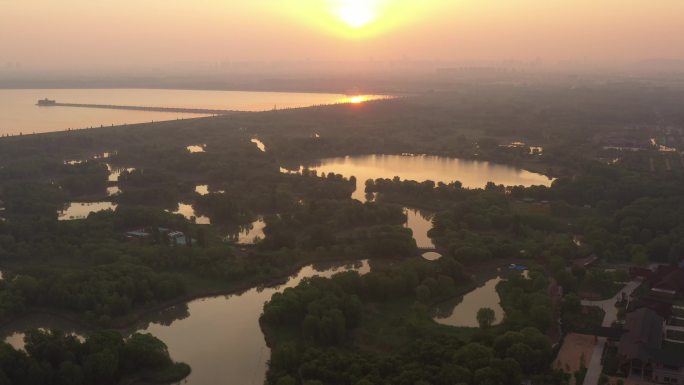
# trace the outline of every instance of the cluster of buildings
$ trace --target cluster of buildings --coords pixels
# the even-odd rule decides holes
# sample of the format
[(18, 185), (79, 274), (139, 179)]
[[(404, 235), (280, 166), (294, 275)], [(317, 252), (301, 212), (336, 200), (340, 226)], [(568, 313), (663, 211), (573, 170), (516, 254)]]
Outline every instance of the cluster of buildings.
[(539, 146), (531, 146), (519, 141), (515, 141), (508, 144), (501, 144), (497, 147), (501, 148), (516, 149), (521, 149), (525, 152), (530, 155), (543, 155), (543, 147)]
[[(666, 318), (649, 308), (643, 307), (628, 313), (624, 327), (625, 332), (617, 341), (613, 341), (617, 346), (617, 354), (620, 360), (620, 371), (629, 377), (657, 383), (672, 384), (684, 384), (684, 331), (679, 330), (680, 335), (672, 335), (672, 328), (684, 329), (678, 326), (672, 326), (673, 316)], [(678, 322), (683, 322), (684, 318), (674, 316)]]
[(641, 268), (630, 268), (630, 274), (635, 278), (642, 278), (644, 283), (640, 295), (628, 303), (624, 324), (621, 331), (608, 340), (608, 345), (617, 351), (620, 372), (630, 378), (647, 382), (666, 384), (684, 384), (684, 263), (677, 266), (659, 266), (653, 270)]
[(171, 246), (187, 246), (192, 245), (195, 241), (191, 237), (180, 231), (160, 227), (155, 228), (146, 228), (129, 231), (125, 233), (125, 237), (129, 240), (144, 240), (159, 241), (163, 242), (165, 239)]

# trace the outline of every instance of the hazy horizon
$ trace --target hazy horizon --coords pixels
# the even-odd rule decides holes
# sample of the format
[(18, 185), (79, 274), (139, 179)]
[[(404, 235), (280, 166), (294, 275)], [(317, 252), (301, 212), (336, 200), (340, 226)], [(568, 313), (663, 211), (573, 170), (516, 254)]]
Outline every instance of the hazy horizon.
[[(372, 0), (290, 0), (286, 2), (270, 0), (208, 0), (200, 3), (186, 0), (103, 0), (95, 2), (86, 0), (63, 0), (58, 2), (45, 0), (0, 0), (0, 70), (39, 73), (81, 72), (88, 73), (179, 71), (252, 68), (248, 63), (262, 63), (265, 68), (284, 66), (310, 66), (314, 63), (329, 63), (330, 69), (358, 71), (389, 62), (423, 62), (432, 67), (461, 63), (511, 63), (538, 68), (617, 68), (651, 65), (681, 67), (684, 51), (673, 45), (672, 41), (684, 41), (684, 2), (673, 0), (650, 2), (643, 0), (602, 1), (564, 0), (553, 2), (537, 0), (504, 1)], [(354, 63), (361, 68), (345, 68), (345, 63)]]

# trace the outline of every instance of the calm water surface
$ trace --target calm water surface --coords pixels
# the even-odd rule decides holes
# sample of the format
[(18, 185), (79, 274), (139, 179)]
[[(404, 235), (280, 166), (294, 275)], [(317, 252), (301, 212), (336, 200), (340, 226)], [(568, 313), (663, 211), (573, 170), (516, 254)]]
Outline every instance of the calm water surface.
[[(403, 180), (410, 180), (421, 181), (429, 180), (446, 183), (460, 181), (466, 188), (480, 188), (491, 182), (508, 186), (517, 185), (529, 186), (534, 185), (550, 185), (552, 180), (546, 176), (510, 166), (481, 161), (465, 160), (454, 158), (421, 155), (417, 156), (391, 155), (364, 155), (322, 159), (306, 167), (321, 173), (333, 173), (340, 174), (348, 178), (352, 176), (356, 177), (357, 183), (356, 189), (352, 195), (354, 199), (365, 201), (369, 199), (365, 192), (365, 183), (368, 179), (391, 178), (397, 176)], [(431, 214), (413, 209), (405, 208), (408, 218), (406, 226), (412, 229), (418, 246), (422, 248), (429, 248), (434, 247), (432, 240), (427, 236), (427, 232), (432, 228)], [(291, 172), (282, 167), (282, 172)], [(431, 253), (428, 258), (436, 258)], [(301, 166), (300, 171), (305, 167)]]
[(198, 224), (207, 225), (211, 224), (211, 221), (209, 217), (203, 216), (196, 213), (195, 210), (191, 204), (183, 203), (179, 203), (177, 211), (173, 211), (174, 214), (181, 214), (187, 219), (192, 221), (194, 218), (194, 222)]
[(254, 143), (261, 152), (266, 152), (266, 147), (264, 143), (260, 140), (256, 138), (251, 139), (251, 142)]
[(461, 298), (441, 304), (437, 310), (437, 315), (433, 318), (438, 323), (451, 326), (466, 327), (479, 327), (476, 317), (479, 308), (488, 307), (495, 311), (496, 321), (492, 324), (498, 324), (503, 320), (504, 312), (500, 304), (500, 299), (495, 287), (503, 278), (497, 277), (487, 281), (481, 286), (465, 295)]
[(58, 213), (58, 220), (69, 220), (84, 219), (91, 213), (109, 209), (114, 210), (117, 205), (111, 202), (72, 202), (63, 210)]
[(442, 258), (443, 257), (441, 253), (435, 252), (429, 251), (431, 252), (426, 252), (422, 254), (422, 256), (425, 260), (432, 261), (436, 261)]
[(413, 231), (413, 236), (416, 241), (417, 246), (420, 248), (430, 248), (434, 247), (434, 243), (427, 233), (432, 227), (432, 214), (421, 210), (410, 208), (404, 208), (404, 210), (407, 215), (408, 219), (405, 226)]
[[(251, 244), (255, 243), (257, 238), (262, 239), (265, 237), (263, 230), (267, 226), (263, 218), (260, 216), (255, 220), (249, 224), (238, 226), (222, 226), (223, 233), (227, 234), (223, 240), (233, 242), (240, 244)], [(187, 218), (196, 217), (196, 223), (203, 224), (208, 224), (212, 221), (208, 217), (198, 216), (192, 206), (188, 204), (179, 203), (179, 209), (175, 212), (183, 214)], [(209, 185), (196, 185), (195, 192), (200, 195), (206, 195), (210, 193)], [(213, 191), (219, 193), (222, 191)]]
[(107, 163), (107, 167), (109, 171), (108, 182), (118, 182), (118, 180), (120, 176), (123, 171), (131, 172), (135, 170), (135, 168), (128, 168), (112, 167), (112, 165), (108, 164)]
[[(462, 297), (439, 305), (436, 310), (434, 320), (441, 324), (460, 327), (479, 327), (476, 317), (477, 311), (481, 308), (488, 307), (495, 311), (495, 319), (494, 325), (501, 323), (505, 315), (504, 311), (500, 304), (500, 298), (496, 290), (496, 285), (505, 278), (500, 275), (486, 281), (479, 287), (469, 292)], [(530, 279), (529, 270), (525, 270), (519, 273), (526, 279)], [(501, 275), (505, 271), (514, 272), (511, 270), (497, 269)]]
[[(199, 108), (250, 111), (261, 111), (279, 108), (305, 107), (315, 105), (356, 102), (360, 99), (340, 94), (226, 91), (181, 90), (142, 89), (0, 89), (0, 135), (11, 134), (11, 135), (58, 131), (69, 129), (105, 126), (199, 117), (203, 115), (193, 114), (65, 107), (35, 107), (37, 100), (47, 98), (66, 103), (127, 105), (157, 107)], [(367, 95), (362, 100), (384, 98), (384, 96)]]
[(258, 219), (247, 225), (239, 226), (235, 230), (229, 231), (228, 235), (225, 239), (228, 241), (235, 242), (239, 244), (252, 244), (256, 243), (257, 239), (264, 239), (264, 228), (266, 227), (266, 223), (263, 218), (264, 217), (259, 217)]
[(490, 181), (508, 186), (521, 185), (525, 186), (540, 185), (549, 186), (553, 180), (546, 176), (510, 166), (486, 162), (436, 156), (368, 155), (322, 159), (317, 164), (309, 165), (310, 169), (325, 173), (333, 172), (348, 177), (355, 176), (357, 180), (357, 188), (353, 195), (355, 199), (365, 201), (365, 183), (367, 179), (390, 178), (397, 176), (404, 180), (413, 180), (420, 181), (431, 180), (435, 182), (449, 183), (455, 181), (460, 181), (466, 188), (482, 188)]
[(190, 145), (185, 148), (191, 153), (201, 153), (205, 152), (205, 146), (207, 145)]
[(121, 192), (118, 186), (110, 186), (112, 187), (107, 187), (107, 195), (109, 196), (113, 196), (118, 194)]
[[(354, 270), (364, 274), (371, 270), (368, 261), (362, 261), (357, 263), (344, 265), (322, 264), (307, 266), (291, 277), (282, 286), (259, 289), (254, 288), (238, 295), (216, 297), (193, 301), (184, 306), (168, 309), (143, 321), (138, 331), (151, 333), (166, 343), (173, 359), (191, 364), (192, 373), (185, 383), (192, 385), (240, 385), (263, 384), (270, 350), (266, 345), (258, 321), (265, 303), (275, 293), (296, 285), (305, 278), (317, 275), (328, 277), (340, 272)], [(67, 323), (50, 317), (43, 317), (33, 320), (22, 320), (20, 327), (16, 325), (7, 326), (1, 331), (6, 341), (17, 347), (23, 347), (23, 333), (24, 328), (55, 328), (78, 334), (83, 333)]]

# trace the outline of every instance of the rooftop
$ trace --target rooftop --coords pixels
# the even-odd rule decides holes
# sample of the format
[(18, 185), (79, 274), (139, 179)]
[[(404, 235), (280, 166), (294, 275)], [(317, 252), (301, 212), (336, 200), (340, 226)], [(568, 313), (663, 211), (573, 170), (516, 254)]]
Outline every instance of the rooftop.
[(658, 290), (677, 292), (684, 292), (684, 269), (680, 268), (676, 268), (663, 276), (660, 280), (654, 282), (652, 288)]
[(659, 355), (657, 354), (661, 349), (663, 338), (663, 333), (664, 319), (651, 309), (646, 308), (642, 308), (627, 314), (625, 328), (627, 332), (621, 336), (618, 350), (619, 354), (629, 359), (639, 359), (643, 361), (655, 361)]

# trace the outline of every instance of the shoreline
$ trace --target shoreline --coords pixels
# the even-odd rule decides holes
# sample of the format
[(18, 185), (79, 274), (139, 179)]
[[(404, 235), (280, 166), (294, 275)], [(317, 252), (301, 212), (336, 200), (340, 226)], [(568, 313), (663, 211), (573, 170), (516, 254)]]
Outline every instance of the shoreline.
[[(222, 112), (184, 112), (175, 110), (187, 110), (186, 108), (164, 107), (146, 107), (142, 109), (131, 106), (113, 106), (103, 107), (102, 105), (73, 103), (58, 103), (52, 107), (80, 107), (98, 109), (132, 110), (164, 114), (178, 114), (189, 115), (182, 118), (170, 119), (164, 119), (138, 122), (124, 123), (91, 123), (84, 127), (71, 127), (44, 131), (28, 129), (17, 132), (5, 132), (0, 136), (0, 140), (4, 139), (65, 134), (84, 131), (92, 131), (100, 129), (116, 129), (126, 127), (133, 127), (205, 119), (217, 118), (231, 116), (253, 114), (266, 114), (274, 111), (270, 109), (258, 110), (241, 109), (229, 110)], [(160, 89), (152, 88), (22, 88), (12, 88), (6, 89), (0, 88), (0, 91), (7, 90), (11, 91), (32, 90), (123, 90), (184, 91), (231, 92), (253, 92), (287, 94), (336, 95), (348, 98), (352, 96), (345, 93), (327, 92), (301, 92), (279, 91), (219, 90), (187, 89), (164, 88)], [(349, 101), (337, 101), (324, 103), (280, 108), (275, 111), (288, 111), (326, 107), (332, 107), (353, 104)], [(362, 102), (367, 103), (392, 100), (414, 95), (412, 94), (380, 93), (364, 93), (363, 95), (378, 97)]]
[[(238, 295), (252, 289), (263, 287), (277, 287), (282, 285), (304, 268), (319, 263), (356, 263), (364, 260), (373, 261), (401, 261), (407, 257), (385, 257), (383, 258), (365, 258), (311, 259), (297, 263), (281, 274), (266, 281), (256, 282), (243, 282), (231, 288), (201, 291), (184, 295), (175, 299), (156, 304), (146, 308), (138, 310), (126, 316), (112, 320), (112, 325), (104, 328), (96, 323), (85, 319), (77, 313), (69, 311), (46, 307), (39, 307), (30, 309), (20, 315), (13, 316), (0, 323), (0, 332), (6, 339), (9, 335), (5, 330), (13, 324), (32, 317), (47, 316), (54, 317), (72, 324), (86, 331), (101, 329), (114, 330), (123, 333), (135, 331), (137, 324), (143, 321), (145, 317), (179, 305), (187, 304), (197, 300), (222, 296)], [(488, 261), (473, 268), (464, 270), (471, 275), (472, 282), (467, 286), (471, 291), (478, 287), (479, 274), (486, 272), (493, 266), (502, 267), (509, 263), (513, 263), (523, 261), (518, 259)], [(460, 291), (455, 297), (442, 299), (432, 304), (435, 306), (455, 299), (468, 293), (468, 291)]]
[[(415, 154), (416, 157), (424, 156), (427, 157), (437, 157), (461, 160), (471, 162), (486, 162), (496, 165), (514, 168), (536, 174), (546, 177), (549, 181), (548, 185), (544, 184), (530, 185), (531, 186), (538, 186), (540, 185), (548, 187), (556, 180), (565, 176), (562, 172), (558, 172), (563, 168), (559, 166), (555, 168), (552, 163), (540, 163), (529, 160), (525, 160), (518, 162), (510, 162), (492, 157), (487, 157), (456, 155), (435, 151)], [(298, 163), (300, 170), (289, 170), (299, 172), (303, 166), (315, 169), (317, 164), (322, 160), (339, 159), (337, 158), (371, 156), (375, 155), (384, 156), (399, 156), (414, 157), (414, 156), (408, 156), (403, 153), (390, 151), (384, 152), (347, 152), (321, 157), (303, 157), (288, 159), (282, 159), (288, 166)], [(463, 189), (475, 190), (484, 188), (485, 186), (480, 187), (463, 187)], [(515, 187), (515, 185), (504, 185), (507, 187)], [(450, 182), (458, 181), (456, 179)], [(432, 181), (436, 183), (439, 181)]]
[(352, 259), (348, 258), (332, 259), (315, 259), (298, 262), (280, 275), (266, 281), (256, 282), (244, 282), (230, 288), (202, 291), (192, 293), (142, 309), (136, 311), (126, 316), (118, 318), (112, 320), (112, 325), (104, 328), (96, 323), (85, 319), (78, 314), (70, 311), (46, 307), (42, 307), (30, 309), (20, 315), (13, 316), (0, 323), (0, 331), (6, 339), (9, 335), (4, 330), (13, 324), (27, 318), (47, 315), (72, 323), (80, 328), (88, 331), (99, 329), (113, 330), (124, 333), (130, 331), (146, 316), (180, 305), (207, 298), (240, 294), (252, 289), (263, 287), (276, 287), (285, 284), (292, 276), (297, 274), (305, 267), (319, 263), (353, 263), (365, 260), (384, 260), (397, 261), (405, 258), (396, 257), (392, 258), (366, 258)]
[[(70, 311), (47, 307), (35, 307), (19, 315), (13, 316), (0, 323), (0, 333), (8, 337), (4, 329), (23, 319), (40, 316), (51, 316), (69, 322), (87, 331), (99, 329), (113, 330), (124, 333), (130, 331), (147, 316), (169, 309), (176, 306), (190, 303), (197, 300), (222, 296), (238, 295), (252, 289), (262, 288), (274, 288), (285, 284), (292, 277), (308, 266), (314, 265), (318, 263), (349, 264), (365, 260), (372, 261), (399, 261), (414, 257), (377, 257), (373, 258), (335, 258), (331, 259), (315, 258), (298, 262), (279, 275), (265, 281), (254, 280), (240, 283), (229, 288), (201, 291), (187, 294), (177, 298), (159, 303), (133, 312), (129, 315), (113, 319), (110, 327), (103, 327), (94, 322), (85, 319), (77, 313)], [(492, 276), (490, 269), (494, 267), (505, 267), (508, 263), (529, 262), (529, 260), (517, 259), (503, 259), (484, 262), (463, 271), (470, 275), (471, 283), (465, 287), (470, 287), (470, 291), (478, 287), (478, 281), (482, 279), (481, 273), (486, 272), (484, 276)], [(460, 291), (455, 297), (442, 299), (432, 305), (438, 305), (455, 299), (468, 293)]]
[[(502, 259), (500, 260), (487, 261), (474, 267), (472, 270), (464, 268), (464, 273), (466, 273), (470, 281), (458, 288), (455, 293), (451, 296), (437, 299), (433, 301), (428, 305), (432, 313), (438, 306), (460, 299), (471, 292), (483, 286), (489, 280), (496, 277), (501, 276), (506, 273), (505, 267), (512, 263), (528, 263), (530, 260), (514, 259)], [(259, 318), (259, 326), (264, 337), (266, 345), (271, 349), (273, 342), (273, 336), (264, 326)], [(434, 315), (429, 316), (431, 321), (438, 325), (448, 327), (459, 327), (440, 323), (436, 321)], [(491, 271), (492, 268), (500, 268), (500, 270)]]

